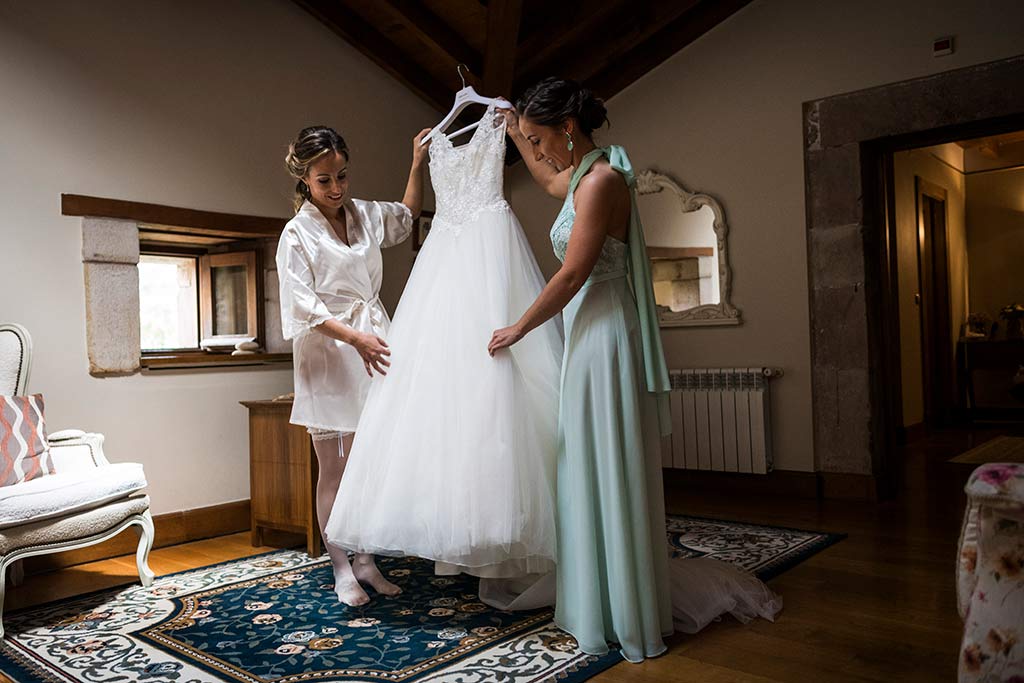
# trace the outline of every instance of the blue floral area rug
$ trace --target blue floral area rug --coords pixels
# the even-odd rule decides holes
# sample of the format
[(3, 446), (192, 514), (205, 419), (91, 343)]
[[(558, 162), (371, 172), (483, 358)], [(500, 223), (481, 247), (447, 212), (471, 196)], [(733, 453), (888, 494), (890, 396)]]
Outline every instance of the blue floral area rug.
[[(356, 609), (340, 605), (333, 591), (333, 578), (328, 558), (310, 559), (303, 551), (283, 550), (163, 577), (150, 586), (113, 589), (5, 615), (6, 636), (0, 647), (0, 683), (125, 683), (133, 681), (192, 683), (235, 681), (246, 683), (296, 683), (310, 681), (390, 681), (416, 683), (537, 683), (544, 681), (579, 683), (623, 660), (615, 650), (601, 657), (580, 652), (572, 637), (553, 626), (551, 609), (512, 613), (495, 610), (479, 602), (475, 578), (434, 576), (432, 563), (414, 558), (378, 558), (380, 570), (405, 591), (395, 598), (371, 594), (371, 604)], [(732, 562), (768, 579), (842, 538), (836, 535), (690, 517), (668, 517), (668, 535), (674, 556), (709, 556)]]
[(845, 534), (837, 534), (688, 516), (667, 516), (667, 531), (672, 557), (710, 557), (736, 565), (754, 574), (765, 582), (802, 562), (813, 555), (845, 538)]

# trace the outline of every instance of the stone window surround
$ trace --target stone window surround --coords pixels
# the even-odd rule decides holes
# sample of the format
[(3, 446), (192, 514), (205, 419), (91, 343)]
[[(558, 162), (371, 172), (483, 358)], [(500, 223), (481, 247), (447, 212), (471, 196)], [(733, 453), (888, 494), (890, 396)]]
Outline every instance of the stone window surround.
[(969, 124), (1005, 125), (1008, 120), (1024, 118), (1024, 57), (1016, 57), (808, 102), (803, 106), (805, 176), (812, 363), (812, 405), (816, 471), (862, 477), (867, 498), (886, 475), (886, 452), (894, 427), (886, 410), (899, 381), (898, 349), (885, 344), (887, 326), (891, 325), (888, 279), (894, 274), (882, 255), (886, 238), (885, 207), (878, 204), (877, 165), (881, 148), (891, 149), (899, 141), (940, 129)]
[[(90, 375), (101, 377), (132, 375), (151, 365), (143, 362), (140, 347), (140, 313), (138, 265), (140, 253), (139, 236), (140, 224), (148, 230), (154, 229), (154, 223), (121, 216), (115, 218), (84, 215), (95, 203), (96, 209), (111, 213), (132, 213), (139, 207), (167, 209), (175, 219), (192, 214), (200, 215), (199, 224), (212, 217), (215, 223), (219, 214), (109, 200), (62, 195), (63, 214), (81, 216), (83, 269), (85, 289), (87, 345)], [(275, 259), (276, 239), (271, 239), (265, 224), (247, 238), (263, 238), (264, 329), (264, 353), (254, 356), (223, 356), (216, 354), (193, 353), (187, 357), (163, 359), (151, 367), (163, 369), (193, 367), (232, 367), (286, 362), (291, 360), (291, 345), (281, 336), (278, 284)], [(283, 228), (284, 219), (257, 219), (271, 225), (278, 221)], [(184, 228), (192, 232), (202, 233), (205, 227)], [(254, 218), (224, 215), (229, 218)], [(145, 208), (137, 213), (147, 214)]]

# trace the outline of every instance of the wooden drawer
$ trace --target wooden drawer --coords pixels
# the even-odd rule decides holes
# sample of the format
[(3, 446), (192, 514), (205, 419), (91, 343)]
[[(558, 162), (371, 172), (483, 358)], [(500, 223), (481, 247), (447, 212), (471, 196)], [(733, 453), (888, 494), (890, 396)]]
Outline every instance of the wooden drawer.
[(243, 401), (249, 412), (250, 481), (252, 540), (254, 545), (262, 545), (262, 529), (271, 529), (302, 533), (307, 537), (307, 550), (312, 557), (319, 556), (321, 541), (315, 506), (315, 487), (318, 474), (316, 458), (311, 439), (304, 427), (290, 424), (291, 401)]

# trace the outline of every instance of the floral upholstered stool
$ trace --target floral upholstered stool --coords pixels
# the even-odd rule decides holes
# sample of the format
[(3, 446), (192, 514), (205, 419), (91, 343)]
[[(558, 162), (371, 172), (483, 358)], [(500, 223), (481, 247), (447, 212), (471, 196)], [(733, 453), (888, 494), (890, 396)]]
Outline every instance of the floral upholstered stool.
[(1024, 465), (1016, 464), (989, 463), (975, 469), (966, 486), (968, 502), (961, 534), (957, 579), (959, 611), (965, 623), (959, 666), (959, 682), (1024, 683)]

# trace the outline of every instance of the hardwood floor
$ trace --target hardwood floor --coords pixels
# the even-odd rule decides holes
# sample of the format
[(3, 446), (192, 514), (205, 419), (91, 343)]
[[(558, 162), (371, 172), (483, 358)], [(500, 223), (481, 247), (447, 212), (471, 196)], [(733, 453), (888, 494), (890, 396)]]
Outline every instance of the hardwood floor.
[[(948, 459), (998, 433), (954, 431), (926, 438), (905, 449), (902, 493), (897, 501), (881, 503), (781, 499), (777, 497), (740, 499), (707, 493), (682, 497), (669, 493), (667, 508), (673, 512), (846, 533), (848, 538), (773, 580), (770, 585), (784, 597), (785, 607), (776, 624), (759, 620), (744, 626), (727, 617), (695, 636), (675, 635), (668, 654), (638, 665), (623, 663), (592, 679), (595, 683), (674, 682), (792, 682), (941, 681), (954, 679), (961, 628), (955, 602), (954, 561), (964, 500), (962, 488), (973, 466), (949, 463)], [(8, 592), (8, 610), (129, 582), (135, 578), (134, 558), (130, 555), (27, 578), (25, 584)], [(153, 551), (150, 564), (158, 575), (238, 558), (267, 550), (250, 546), (248, 532)]]

